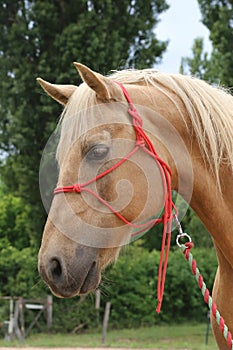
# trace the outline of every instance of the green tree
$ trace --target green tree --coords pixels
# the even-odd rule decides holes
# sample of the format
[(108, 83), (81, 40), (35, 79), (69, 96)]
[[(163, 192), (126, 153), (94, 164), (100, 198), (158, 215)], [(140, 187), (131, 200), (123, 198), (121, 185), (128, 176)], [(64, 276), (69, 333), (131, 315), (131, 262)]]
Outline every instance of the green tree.
[(22, 198), (14, 196), (12, 193), (7, 195), (3, 195), (0, 199), (0, 238), (5, 237), (11, 245), (18, 249), (22, 249), (30, 246), (30, 237), (31, 227), (29, 219), (28, 221), (28, 216), (30, 212), (29, 205), (25, 204)]
[(29, 220), (30, 209), (23, 199), (12, 194), (3, 194), (1, 188), (0, 199), (0, 294), (5, 295), (19, 295), (26, 296), (35, 294), (38, 292), (37, 277), (37, 249), (35, 244), (31, 240), (31, 224)]
[(167, 43), (158, 40), (153, 30), (157, 23), (159, 14), (169, 8), (165, 0), (151, 0), (146, 2), (142, 0), (124, 0), (120, 1), (110, 0), (70, 1), (66, 2), (62, 0), (52, 1), (0, 0), (0, 21), (1, 25), (0, 58), (0, 79), (1, 83), (0, 104), (0, 145), (3, 159), (1, 169), (2, 179), (9, 191), (23, 198), (31, 206), (31, 212), (29, 218), (33, 224), (32, 234), (39, 238), (46, 215), (42, 208), (38, 186), (38, 176), (41, 153), (49, 136), (54, 129), (57, 118), (61, 111), (61, 107), (50, 100), (36, 84), (36, 76), (42, 76), (53, 82), (78, 84), (78, 76), (71, 62), (76, 60), (88, 65), (95, 70), (107, 73), (111, 69), (116, 69), (127, 66), (136, 66), (140, 68), (151, 66), (160, 59), (166, 47)]
[(192, 57), (185, 57), (181, 59), (181, 63), (180, 72), (184, 74), (190, 74), (204, 80), (211, 81), (210, 71), (212, 67), (211, 66), (211, 62), (210, 62), (208, 53), (204, 51), (204, 43), (203, 38), (195, 38), (194, 41), (192, 48)]
[(183, 58), (181, 66), (181, 71), (185, 73), (190, 73), (208, 81), (228, 87), (233, 87), (233, 58), (232, 54), (233, 50), (233, 5), (231, 0), (221, 0), (217, 1), (213, 0), (198, 0), (198, 1), (202, 15), (202, 22), (210, 30), (210, 41), (211, 39), (213, 49), (210, 58), (204, 51), (202, 39), (196, 39), (193, 46), (193, 56), (190, 58)]
[(213, 76), (215, 70), (216, 77), (220, 83), (226, 86), (231, 87), (233, 86), (233, 58), (232, 54), (233, 50), (233, 5), (232, 0), (221, 0), (217, 1), (211, 0), (198, 0), (200, 8), (202, 15), (202, 21), (205, 26), (210, 30), (210, 39), (212, 42), (213, 47), (213, 51), (211, 59), (211, 63), (213, 64), (214, 70), (212, 72)]
[(37, 250), (34, 248), (28, 247), (21, 249), (19, 249), (10, 243), (8, 239), (4, 237), (0, 239), (0, 257), (1, 255), (0, 263), (0, 295), (29, 297), (41, 296), (46, 294), (41, 283), (38, 284), (37, 263)]
[[(110, 323), (112, 327), (131, 327), (157, 324), (161, 322), (173, 323), (192, 319), (196, 321), (202, 322), (206, 319), (207, 307), (201, 297), (201, 292), (187, 262), (179, 249), (170, 252), (165, 286), (163, 303), (160, 315), (155, 313), (157, 292), (156, 293), (157, 281), (157, 272), (160, 256), (159, 252), (155, 250), (150, 252), (141, 247), (129, 246), (124, 255), (122, 254), (114, 267), (110, 269), (107, 275), (107, 280), (103, 286), (103, 291), (106, 295), (106, 300), (111, 299), (112, 305)], [(193, 249), (193, 254), (203, 277), (211, 291), (213, 284), (217, 266), (217, 261), (214, 249)]]

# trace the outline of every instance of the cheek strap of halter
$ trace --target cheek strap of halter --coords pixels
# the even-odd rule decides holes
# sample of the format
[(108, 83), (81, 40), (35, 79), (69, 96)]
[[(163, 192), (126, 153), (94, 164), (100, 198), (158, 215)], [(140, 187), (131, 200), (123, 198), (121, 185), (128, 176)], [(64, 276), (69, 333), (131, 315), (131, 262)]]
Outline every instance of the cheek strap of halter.
[[(171, 240), (171, 236), (173, 215), (173, 208), (178, 215), (177, 210), (172, 200), (171, 178), (172, 174), (169, 167), (157, 154), (151, 141), (144, 131), (142, 119), (138, 113), (125, 87), (121, 84), (115, 81), (115, 83), (119, 85), (129, 105), (128, 113), (132, 117), (132, 121), (136, 136), (135, 148), (111, 167), (93, 178), (83, 183), (78, 183), (71, 186), (64, 186), (55, 188), (54, 193), (55, 195), (61, 193), (81, 193), (82, 191), (90, 193), (118, 217), (122, 221), (127, 225), (135, 229), (135, 231), (131, 236), (135, 236), (150, 229), (158, 223), (163, 223), (163, 233), (162, 237), (160, 258), (158, 270), (157, 297), (158, 303), (156, 308), (156, 312), (160, 313), (163, 298), (166, 275)], [(142, 149), (144, 152), (152, 157), (156, 163), (160, 171), (163, 185), (164, 197), (164, 211), (161, 218), (151, 218), (146, 222), (137, 224), (130, 222), (119, 212), (114, 209), (110, 204), (89, 188), (87, 186), (113, 171), (130, 158), (138, 149)]]
[(157, 297), (158, 303), (155, 311), (159, 313), (161, 309), (165, 283), (168, 260), (170, 248), (171, 241), (171, 237), (173, 214), (173, 207), (177, 214), (177, 210), (172, 200), (172, 196), (171, 179), (172, 174), (171, 170), (167, 164), (160, 158), (155, 150), (153, 145), (149, 137), (145, 133), (143, 129), (143, 124), (142, 120), (133, 104), (128, 92), (124, 86), (116, 81), (116, 83), (120, 86), (129, 105), (128, 113), (132, 116), (132, 119), (136, 135), (136, 143), (141, 144), (144, 151), (150, 155), (156, 162), (159, 168), (161, 175), (163, 183), (164, 197), (164, 213), (160, 221), (163, 223), (163, 234), (162, 238), (161, 247), (160, 260), (158, 270)]

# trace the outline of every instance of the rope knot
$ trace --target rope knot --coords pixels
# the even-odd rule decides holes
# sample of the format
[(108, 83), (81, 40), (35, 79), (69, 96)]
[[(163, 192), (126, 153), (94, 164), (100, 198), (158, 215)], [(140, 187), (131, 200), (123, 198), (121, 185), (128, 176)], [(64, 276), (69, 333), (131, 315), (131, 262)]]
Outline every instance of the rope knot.
[(141, 137), (136, 140), (136, 145), (141, 146), (139, 147), (144, 147), (145, 146), (145, 142), (143, 138), (141, 138)]
[(80, 193), (81, 192), (81, 188), (80, 183), (79, 185), (78, 183), (74, 185), (73, 188), (73, 192)]
[(142, 127), (143, 122), (142, 121), (142, 120), (137, 111), (134, 107), (134, 106), (131, 105), (129, 109), (128, 108), (128, 113), (133, 117), (136, 122), (137, 120), (137, 125)]

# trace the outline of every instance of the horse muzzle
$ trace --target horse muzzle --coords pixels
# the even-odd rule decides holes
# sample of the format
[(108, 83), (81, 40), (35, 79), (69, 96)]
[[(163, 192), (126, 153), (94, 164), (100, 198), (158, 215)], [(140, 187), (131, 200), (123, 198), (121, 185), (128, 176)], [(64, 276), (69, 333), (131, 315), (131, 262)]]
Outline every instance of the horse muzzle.
[(43, 279), (49, 286), (51, 290), (56, 296), (66, 298), (82, 294), (86, 294), (96, 289), (101, 281), (101, 273), (98, 264), (98, 248), (87, 247), (79, 245), (74, 249), (56, 252), (53, 251), (49, 252), (48, 247), (45, 251), (41, 247), (39, 254), (39, 258), (38, 269), (40, 274)]

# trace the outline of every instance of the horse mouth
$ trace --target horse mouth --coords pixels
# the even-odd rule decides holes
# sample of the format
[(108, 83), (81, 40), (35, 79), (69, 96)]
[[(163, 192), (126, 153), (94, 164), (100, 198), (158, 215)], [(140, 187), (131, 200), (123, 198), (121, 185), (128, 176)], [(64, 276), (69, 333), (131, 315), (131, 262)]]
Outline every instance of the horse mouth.
[(96, 289), (99, 285), (101, 280), (101, 276), (98, 272), (96, 265), (96, 261), (95, 263), (94, 261), (86, 276), (82, 285), (80, 289), (79, 294), (84, 294), (84, 295)]

